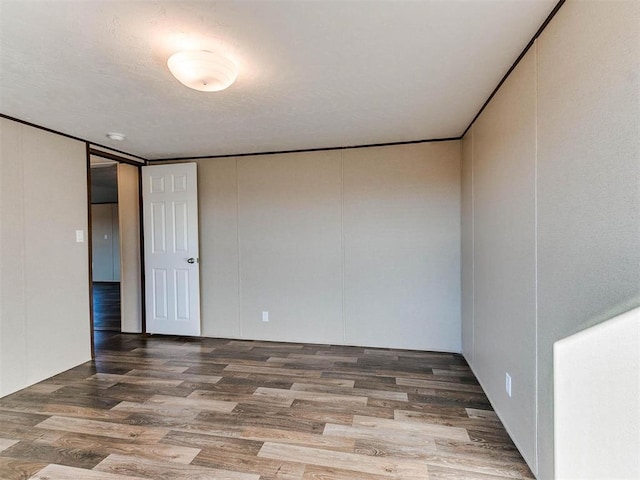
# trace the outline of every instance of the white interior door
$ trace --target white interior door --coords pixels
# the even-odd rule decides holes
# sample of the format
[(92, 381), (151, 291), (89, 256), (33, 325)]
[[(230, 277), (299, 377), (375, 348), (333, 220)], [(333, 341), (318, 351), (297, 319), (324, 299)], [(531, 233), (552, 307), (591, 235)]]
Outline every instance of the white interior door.
[(195, 163), (142, 166), (144, 230), (145, 269), (146, 329), (148, 333), (187, 335), (200, 335), (199, 264), (197, 193), (197, 174)]

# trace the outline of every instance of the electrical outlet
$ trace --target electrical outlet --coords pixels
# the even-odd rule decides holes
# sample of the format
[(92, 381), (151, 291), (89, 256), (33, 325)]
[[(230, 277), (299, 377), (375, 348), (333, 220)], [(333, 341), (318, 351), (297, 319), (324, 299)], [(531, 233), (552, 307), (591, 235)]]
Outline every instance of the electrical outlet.
[(512, 381), (511, 376), (507, 373), (506, 372), (505, 383), (505, 389), (509, 397), (513, 396), (512, 395)]
[(262, 314), (262, 321), (265, 322), (269, 322), (269, 312), (267, 311), (263, 311)]

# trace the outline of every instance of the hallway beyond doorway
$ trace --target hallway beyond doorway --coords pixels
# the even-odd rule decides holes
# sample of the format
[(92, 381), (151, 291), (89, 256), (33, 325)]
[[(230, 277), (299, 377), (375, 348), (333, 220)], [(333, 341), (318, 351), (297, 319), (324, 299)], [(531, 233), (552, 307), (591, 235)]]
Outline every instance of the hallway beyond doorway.
[(121, 313), (120, 282), (94, 282), (93, 285), (94, 326), (94, 330), (105, 331), (112, 331), (121, 332)]

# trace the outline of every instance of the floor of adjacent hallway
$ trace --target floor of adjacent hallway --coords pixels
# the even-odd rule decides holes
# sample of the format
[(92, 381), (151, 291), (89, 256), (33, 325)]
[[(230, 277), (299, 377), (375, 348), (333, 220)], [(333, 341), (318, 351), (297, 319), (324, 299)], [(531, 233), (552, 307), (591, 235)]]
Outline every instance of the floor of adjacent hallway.
[(97, 359), (0, 400), (0, 479), (55, 480), (195, 480), (214, 479), (253, 480), (476, 479), (533, 478), (462, 357), (454, 354), (318, 345), (153, 336), (146, 339), (141, 336), (96, 332)]
[(93, 315), (94, 329), (102, 331), (112, 331), (119, 332), (121, 328), (121, 307), (120, 282), (93, 282), (92, 286), (93, 306)]

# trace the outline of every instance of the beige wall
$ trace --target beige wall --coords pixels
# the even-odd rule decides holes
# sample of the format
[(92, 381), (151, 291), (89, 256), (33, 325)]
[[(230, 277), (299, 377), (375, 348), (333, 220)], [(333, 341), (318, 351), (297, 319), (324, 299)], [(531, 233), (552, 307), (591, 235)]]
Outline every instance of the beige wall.
[[(346, 344), (452, 351), (460, 351), (459, 261), (460, 142), (448, 142), (364, 149), (202, 160), (198, 160), (201, 269), (202, 332), (207, 336)], [(262, 311), (269, 311), (269, 323), (262, 322)]]
[(121, 269), (120, 281), (121, 311), (121, 331), (129, 333), (138, 333), (142, 331), (141, 308), (142, 295), (141, 284), (140, 231), (139, 198), (139, 168), (120, 162), (117, 166), (118, 182), (118, 214), (120, 238), (119, 254), (120, 258), (119, 264)]
[[(86, 361), (90, 358), (87, 227), (87, 189), (85, 144), (4, 119), (0, 119), (0, 389), (0, 397)], [(83, 230), (86, 243), (76, 243), (75, 230)]]
[[(463, 248), (473, 242), (473, 256), (464, 260), (462, 278), (474, 277), (463, 284), (463, 305), (473, 304), (473, 311), (463, 310), (464, 352), (497, 411), (538, 478), (553, 478), (553, 386), (552, 343), (640, 304), (640, 76), (640, 3), (634, 2), (567, 1), (464, 139), (463, 173), (472, 170), (472, 182), (463, 181)], [(505, 395), (504, 372), (513, 373), (513, 398)]]
[(199, 219), (202, 335), (206, 337), (241, 338), (240, 312), (238, 218), (238, 171), (236, 158), (198, 161), (198, 207)]
[[(242, 335), (251, 338), (290, 341), (304, 341), (322, 343), (342, 343), (343, 336), (341, 268), (341, 152), (327, 152), (323, 154), (308, 154), (242, 158), (238, 163), (238, 188), (241, 304), (240, 314)], [(268, 324), (261, 320), (262, 310), (271, 312)]]
[(460, 141), (439, 143), (351, 150), (344, 151), (343, 196), (345, 339), (347, 344), (370, 345), (456, 352), (460, 352)]
[[(535, 325), (536, 300), (535, 295), (535, 116), (536, 91), (535, 86), (535, 47), (526, 55), (473, 126), (473, 205), (474, 225), (473, 268), (474, 302), (473, 368), (485, 390), (494, 392), (492, 402), (520, 450), (529, 463), (533, 463), (535, 456), (535, 383), (524, 379), (535, 379), (536, 334)], [(505, 378), (507, 373), (512, 377), (512, 397), (508, 396), (505, 387)]]
[(571, 2), (563, 8), (557, 22), (551, 25), (539, 41), (538, 86), (538, 279), (539, 436), (540, 468), (543, 473), (551, 472), (553, 442), (544, 440), (553, 434), (552, 344), (557, 340), (640, 305), (640, 2), (628, 0), (623, 2)]
[(461, 142), (462, 163), (461, 168), (461, 316), (462, 352), (469, 363), (473, 363), (474, 325), (474, 291), (473, 287), (474, 269), (474, 260), (473, 256), (474, 240), (473, 205), (473, 164), (472, 160), (473, 150), (473, 129), (471, 129)]

